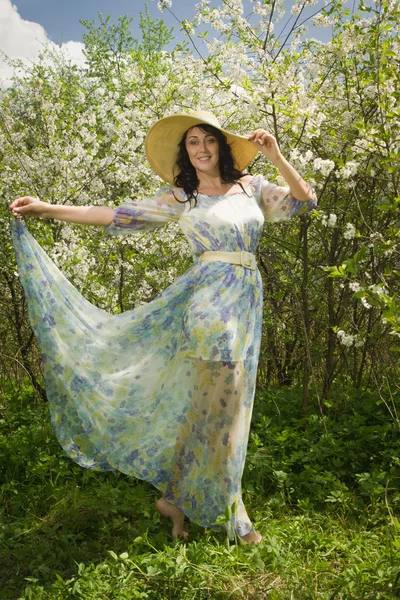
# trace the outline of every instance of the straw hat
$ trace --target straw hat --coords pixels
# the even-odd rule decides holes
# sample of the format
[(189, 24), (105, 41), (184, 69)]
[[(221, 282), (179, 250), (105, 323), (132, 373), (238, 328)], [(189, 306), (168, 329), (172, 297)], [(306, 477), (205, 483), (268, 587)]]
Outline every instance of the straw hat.
[(203, 124), (211, 125), (224, 133), (230, 146), (235, 163), (235, 167), (241, 172), (251, 163), (258, 151), (257, 147), (245, 137), (228, 132), (221, 127), (217, 119), (212, 113), (205, 111), (195, 111), (190, 113), (167, 116), (158, 121), (150, 128), (145, 141), (145, 150), (146, 156), (153, 170), (165, 181), (171, 184), (178, 173), (173, 171), (178, 152), (178, 145), (186, 131), (195, 126)]

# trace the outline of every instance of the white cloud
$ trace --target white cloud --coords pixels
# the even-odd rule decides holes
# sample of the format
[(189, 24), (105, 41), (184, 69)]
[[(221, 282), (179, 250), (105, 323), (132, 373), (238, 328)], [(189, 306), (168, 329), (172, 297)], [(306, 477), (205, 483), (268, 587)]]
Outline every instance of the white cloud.
[(85, 58), (83, 54), (83, 51), (85, 47), (83, 43), (74, 41), (69, 41), (62, 44), (60, 49), (67, 55), (68, 55), (73, 62), (80, 65), (83, 65), (85, 61)]
[[(25, 62), (34, 61), (44, 46), (49, 45), (55, 48), (58, 47), (54, 43), (49, 40), (45, 30), (39, 23), (29, 21), (22, 19), (18, 12), (17, 7), (11, 3), (11, 0), (0, 0), (0, 50), (12, 59), (21, 59)], [(61, 45), (61, 50), (70, 56), (73, 61), (79, 64), (83, 64), (84, 58), (82, 52), (85, 46), (80, 42), (70, 41)], [(0, 87), (5, 87), (10, 84), (10, 79), (13, 72), (12, 68), (8, 65), (0, 57)]]

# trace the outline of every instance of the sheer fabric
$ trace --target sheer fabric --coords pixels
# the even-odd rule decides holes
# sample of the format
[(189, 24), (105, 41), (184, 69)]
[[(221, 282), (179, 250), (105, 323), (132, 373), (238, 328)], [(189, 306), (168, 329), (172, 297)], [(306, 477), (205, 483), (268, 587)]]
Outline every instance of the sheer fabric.
[(181, 190), (162, 187), (152, 198), (125, 204), (115, 210), (113, 223), (104, 229), (108, 235), (122, 235), (152, 229), (172, 221), (178, 222), (192, 248), (194, 265), (151, 303), (121, 314), (112, 315), (93, 306), (70, 284), (20, 222), (13, 222), (13, 237), (21, 281), (24, 287), (32, 326), (42, 351), (46, 386), (55, 433), (67, 454), (83, 467), (99, 470), (117, 470), (150, 482), (163, 493), (165, 498), (183, 510), (189, 519), (205, 527), (212, 527), (217, 517), (235, 503), (237, 508), (227, 526), (230, 537), (235, 531), (244, 536), (252, 527), (241, 498), (241, 483), (252, 411), (261, 332), (262, 306), (262, 286), (259, 272), (222, 262), (202, 262), (197, 259), (204, 250), (215, 250), (255, 252), (265, 219), (276, 222), (313, 209), (317, 200), (304, 203), (294, 199), (287, 188), (281, 188), (258, 176), (252, 178), (246, 192), (216, 197), (198, 196), (196, 208), (189, 207)]

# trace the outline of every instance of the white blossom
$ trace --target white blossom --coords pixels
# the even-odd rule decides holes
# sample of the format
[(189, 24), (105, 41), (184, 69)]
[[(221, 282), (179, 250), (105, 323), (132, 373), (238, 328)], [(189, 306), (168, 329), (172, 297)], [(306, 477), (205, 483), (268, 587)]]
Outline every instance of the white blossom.
[(313, 152), (310, 150), (309, 150), (305, 153), (304, 157), (304, 161), (307, 163), (310, 162), (313, 157)]
[(321, 224), (326, 227), (332, 228), (336, 226), (337, 219), (337, 215), (334, 213), (330, 213), (329, 216), (325, 215), (324, 214), (321, 218)]
[(157, 5), (158, 9), (162, 12), (165, 8), (169, 8), (169, 10), (172, 6), (172, 1), (170, 0), (159, 0), (158, 4)]
[(373, 293), (377, 294), (378, 295), (383, 295), (387, 293), (387, 291), (385, 287), (381, 284), (373, 284), (369, 286), (369, 290)]
[(337, 215), (333, 213), (330, 213), (328, 221), (328, 227), (332, 228), (335, 227), (337, 220)]
[(340, 344), (348, 348), (354, 345), (356, 347), (360, 347), (364, 344), (364, 340), (360, 339), (357, 335), (352, 335), (345, 332), (345, 331), (341, 329), (336, 332), (336, 334)]
[(384, 256), (387, 257), (391, 256), (395, 251), (396, 250), (396, 246), (394, 245), (384, 251)]
[(352, 291), (356, 293), (357, 292), (361, 290), (362, 288), (360, 284), (358, 282), (354, 281), (349, 283), (349, 287)]
[(355, 161), (348, 161), (339, 171), (339, 175), (344, 179), (348, 179), (353, 176), (356, 175), (358, 168), (358, 163)]
[(313, 166), (314, 170), (321, 172), (322, 176), (327, 176), (333, 170), (335, 166), (335, 163), (331, 160), (324, 160), (320, 158), (316, 158), (313, 162)]
[(86, 99), (85, 95), (82, 90), (79, 90), (77, 96), (77, 100), (79, 104), (84, 104)]
[(352, 239), (355, 237), (356, 233), (356, 229), (354, 225), (350, 223), (346, 223), (346, 228), (343, 235), (345, 239)]
[(366, 309), (370, 309), (371, 307), (371, 306), (368, 302), (365, 296), (363, 296), (362, 298), (361, 296), (361, 301), (363, 305)]

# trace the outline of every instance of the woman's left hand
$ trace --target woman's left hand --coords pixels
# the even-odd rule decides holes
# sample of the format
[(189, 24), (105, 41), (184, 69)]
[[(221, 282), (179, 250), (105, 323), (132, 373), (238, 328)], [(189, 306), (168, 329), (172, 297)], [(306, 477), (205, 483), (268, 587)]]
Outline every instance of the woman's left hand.
[(253, 142), (257, 147), (264, 155), (269, 160), (274, 163), (275, 163), (282, 157), (277, 141), (273, 135), (263, 129), (257, 129), (248, 136), (249, 141)]

